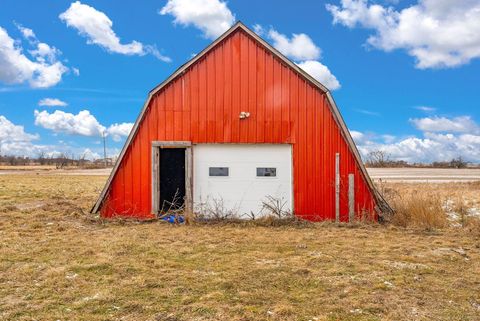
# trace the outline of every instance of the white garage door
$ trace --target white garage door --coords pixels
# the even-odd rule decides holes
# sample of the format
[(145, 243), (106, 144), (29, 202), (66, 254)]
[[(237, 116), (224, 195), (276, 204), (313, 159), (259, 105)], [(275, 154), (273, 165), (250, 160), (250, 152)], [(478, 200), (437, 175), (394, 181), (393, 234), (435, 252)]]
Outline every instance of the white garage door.
[(279, 144), (201, 144), (193, 146), (194, 180), (193, 184), (194, 204), (196, 211), (220, 211), (233, 213), (239, 216), (245, 217), (252, 212), (257, 216), (268, 214), (262, 204), (272, 198), (282, 204), (284, 211), (292, 211), (292, 156), (291, 145)]

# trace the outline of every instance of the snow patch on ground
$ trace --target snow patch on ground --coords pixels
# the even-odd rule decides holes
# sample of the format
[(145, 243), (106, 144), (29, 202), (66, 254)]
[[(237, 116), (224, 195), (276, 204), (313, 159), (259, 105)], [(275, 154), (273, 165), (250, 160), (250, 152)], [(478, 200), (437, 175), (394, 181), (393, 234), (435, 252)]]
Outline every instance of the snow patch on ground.
[(462, 200), (463, 204), (458, 204), (459, 201), (455, 201), (451, 199), (447, 199), (442, 206), (452, 227), (462, 227), (462, 213), (459, 213), (459, 208), (465, 207), (463, 217), (471, 217), (480, 218), (480, 208), (476, 205), (474, 206), (465, 204), (469, 204), (465, 201), (467, 200)]

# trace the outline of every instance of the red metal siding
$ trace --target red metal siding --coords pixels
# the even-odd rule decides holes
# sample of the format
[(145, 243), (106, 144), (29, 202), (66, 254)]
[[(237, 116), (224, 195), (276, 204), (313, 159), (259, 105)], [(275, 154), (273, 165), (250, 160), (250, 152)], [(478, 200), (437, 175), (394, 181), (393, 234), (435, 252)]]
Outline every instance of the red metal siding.
[[(341, 193), (340, 204), (341, 221), (348, 221), (348, 174), (353, 173), (355, 177), (355, 210), (358, 215), (363, 212), (374, 213), (374, 199), (357, 163), (334, 118), (326, 95), (243, 31), (238, 30), (226, 38), (203, 57), (161, 90), (152, 98), (137, 132), (113, 180), (101, 210), (103, 216), (108, 217), (119, 215), (145, 218), (150, 217), (151, 195), (151, 141), (190, 141), (194, 143), (289, 143), (293, 145), (294, 207), (296, 215), (310, 220), (335, 219), (335, 153), (340, 152)], [(238, 115), (242, 110), (252, 113), (248, 119), (240, 120)]]

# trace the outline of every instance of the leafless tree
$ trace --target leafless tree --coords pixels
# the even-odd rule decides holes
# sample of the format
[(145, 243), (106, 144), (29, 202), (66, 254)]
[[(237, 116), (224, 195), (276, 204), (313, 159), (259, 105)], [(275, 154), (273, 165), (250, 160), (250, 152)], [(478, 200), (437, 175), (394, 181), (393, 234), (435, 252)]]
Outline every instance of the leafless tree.
[(459, 169), (467, 167), (468, 163), (460, 156), (457, 158), (455, 158), (450, 161), (450, 167)]
[(47, 162), (46, 155), (45, 151), (40, 151), (38, 154), (37, 159), (39, 164), (41, 165), (45, 165)]
[(65, 167), (68, 163), (68, 156), (64, 153), (62, 153), (58, 155), (55, 160), (55, 164), (57, 169), (61, 169)]
[(389, 154), (388, 155), (385, 151), (379, 150), (375, 150), (377, 151), (371, 151), (367, 156), (367, 158), (366, 165), (370, 167), (387, 167), (391, 162)]

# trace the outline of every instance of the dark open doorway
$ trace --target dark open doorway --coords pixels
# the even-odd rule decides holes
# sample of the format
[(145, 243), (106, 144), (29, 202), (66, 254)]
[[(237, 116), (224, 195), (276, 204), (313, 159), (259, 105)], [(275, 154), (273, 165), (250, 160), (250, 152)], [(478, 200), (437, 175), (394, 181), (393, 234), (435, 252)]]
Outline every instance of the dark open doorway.
[(162, 148), (160, 151), (160, 178), (159, 182), (160, 202), (160, 211), (164, 212), (170, 209), (178, 209), (184, 206), (186, 192), (185, 189), (185, 148)]

